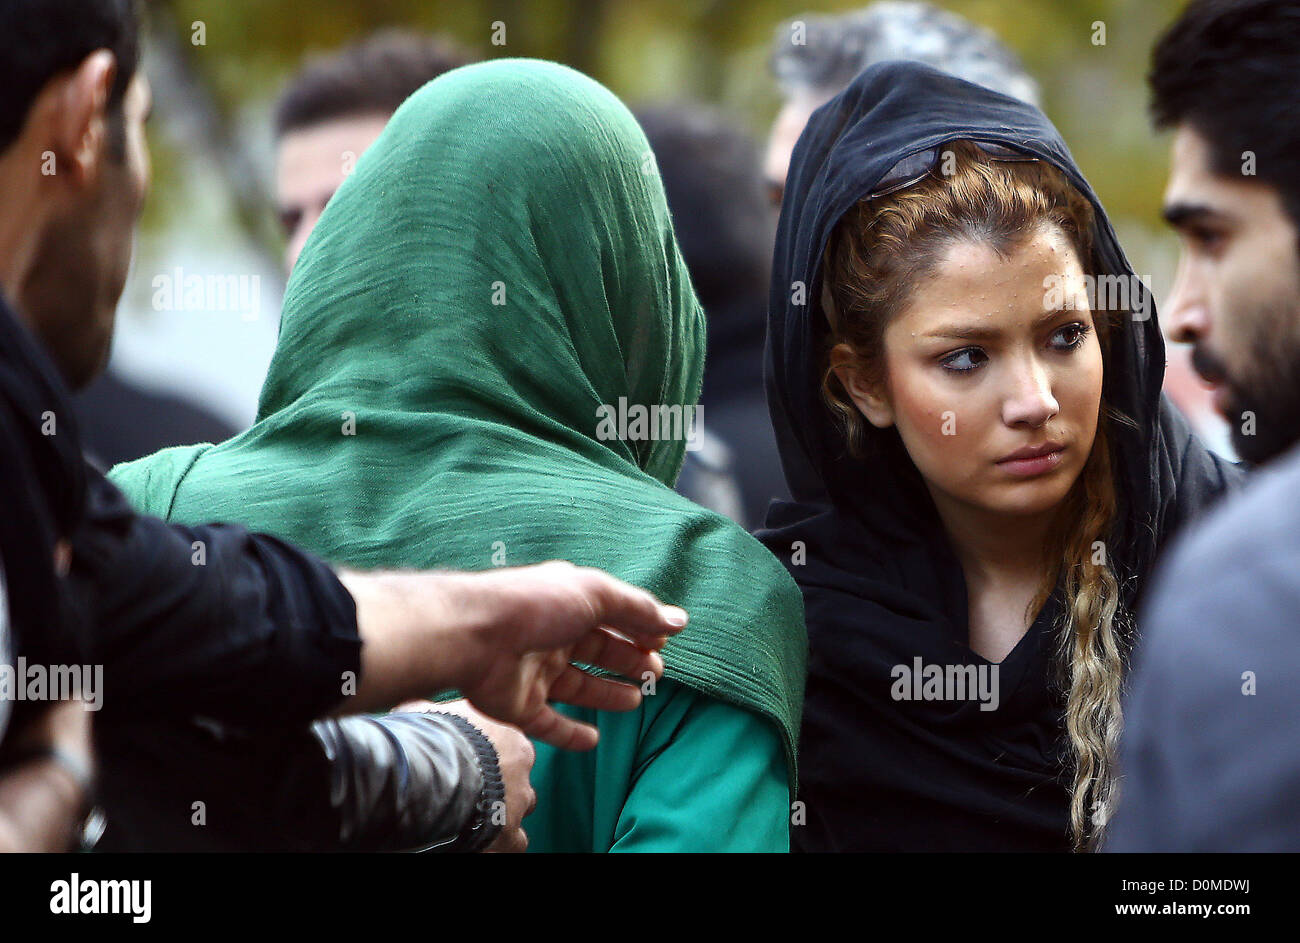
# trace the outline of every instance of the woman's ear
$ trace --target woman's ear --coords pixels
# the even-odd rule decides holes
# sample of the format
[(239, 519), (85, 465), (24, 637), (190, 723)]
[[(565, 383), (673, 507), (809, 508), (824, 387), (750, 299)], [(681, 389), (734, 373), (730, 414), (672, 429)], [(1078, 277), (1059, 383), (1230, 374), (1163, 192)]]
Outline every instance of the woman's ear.
[(872, 425), (878, 428), (886, 428), (895, 424), (892, 407), (883, 388), (868, 381), (861, 368), (858, 357), (848, 343), (839, 343), (830, 352), (830, 365), (858, 409)]

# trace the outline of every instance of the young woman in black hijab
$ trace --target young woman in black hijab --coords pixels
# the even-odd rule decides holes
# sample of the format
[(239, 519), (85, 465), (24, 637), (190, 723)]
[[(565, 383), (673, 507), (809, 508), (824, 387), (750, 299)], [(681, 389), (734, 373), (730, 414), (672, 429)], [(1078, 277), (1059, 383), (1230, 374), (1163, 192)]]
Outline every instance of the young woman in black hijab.
[(800, 747), (801, 806), (795, 810), (792, 844), (798, 850), (1065, 850), (1096, 847), (1116, 801), (1115, 746), (1122, 723), (1119, 695), (1136, 630), (1129, 615), (1158, 550), (1176, 526), (1234, 483), (1241, 472), (1206, 451), (1160, 394), (1165, 357), (1151, 297), (1126, 260), (1102, 208), (1051, 123), (1034, 107), (917, 64), (896, 62), (874, 66), (814, 115), (795, 149), (776, 242), (767, 357), (770, 406), (793, 502), (773, 505), (762, 539), (788, 566), (803, 590), (810, 643), (809, 677)]

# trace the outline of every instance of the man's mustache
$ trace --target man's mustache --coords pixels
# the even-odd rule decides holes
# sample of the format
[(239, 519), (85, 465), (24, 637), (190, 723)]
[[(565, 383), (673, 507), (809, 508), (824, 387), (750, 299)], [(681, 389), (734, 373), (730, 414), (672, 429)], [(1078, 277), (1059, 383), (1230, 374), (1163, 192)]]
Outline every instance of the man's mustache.
[(1222, 384), (1227, 378), (1227, 371), (1222, 359), (1200, 344), (1196, 344), (1193, 348), (1191, 356), (1191, 364), (1196, 373), (1205, 381), (1214, 384)]

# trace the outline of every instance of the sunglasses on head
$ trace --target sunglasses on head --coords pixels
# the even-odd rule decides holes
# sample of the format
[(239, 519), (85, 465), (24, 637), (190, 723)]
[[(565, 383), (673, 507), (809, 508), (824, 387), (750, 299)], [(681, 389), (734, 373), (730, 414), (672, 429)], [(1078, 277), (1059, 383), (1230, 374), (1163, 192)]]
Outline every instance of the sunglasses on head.
[[(952, 141), (907, 156), (898, 161), (881, 179), (869, 195), (869, 199), (885, 196), (914, 185), (929, 175), (940, 161), (944, 152), (950, 149)], [(1009, 146), (990, 142), (970, 141), (992, 160), (1014, 162), (1034, 162), (1040, 158)]]

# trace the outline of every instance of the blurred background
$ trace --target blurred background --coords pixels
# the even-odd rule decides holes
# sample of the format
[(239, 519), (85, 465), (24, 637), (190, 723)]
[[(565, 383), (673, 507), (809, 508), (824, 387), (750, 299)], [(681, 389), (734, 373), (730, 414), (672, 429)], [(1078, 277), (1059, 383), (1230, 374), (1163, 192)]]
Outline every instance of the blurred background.
[[(328, 53), (381, 27), (401, 27), (445, 36), (474, 58), (526, 56), (559, 60), (599, 79), (634, 108), (687, 101), (714, 106), (751, 137), (759, 161), (783, 101), (770, 64), (780, 24), (807, 13), (845, 13), (871, 4), (821, 0), (436, 0), (148, 0), (145, 66), (156, 96), (150, 130), (155, 179), (120, 315), (111, 364), (113, 376), (144, 392), (172, 396), (207, 413), (218, 429), (240, 430), (253, 420), (259, 388), (275, 342), (284, 277), (285, 237), (275, 209), (274, 106), (284, 86), (311, 53)], [(1168, 139), (1154, 137), (1147, 122), (1144, 77), (1153, 40), (1181, 6), (1181, 0), (939, 0), (938, 5), (998, 34), (1039, 84), (1042, 106), (1062, 132), (1110, 213), (1133, 265), (1162, 299), (1172, 284), (1178, 245), (1157, 216), (1166, 173)], [(1223, 423), (1206, 413), (1199, 387), (1185, 369), (1186, 351), (1172, 344), (1170, 385), (1215, 448), (1228, 452)], [(179, 304), (178, 288), (194, 276), (246, 280), (240, 304)]]

